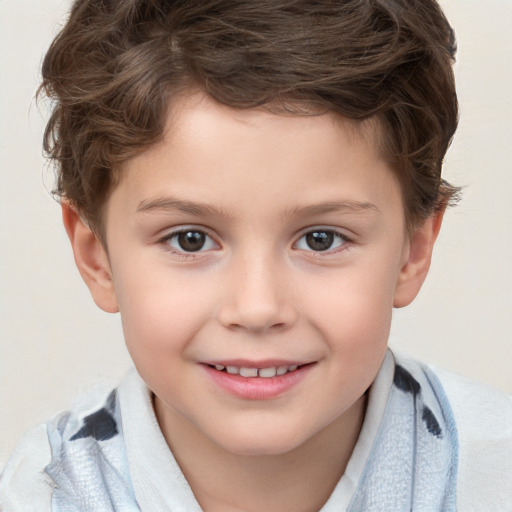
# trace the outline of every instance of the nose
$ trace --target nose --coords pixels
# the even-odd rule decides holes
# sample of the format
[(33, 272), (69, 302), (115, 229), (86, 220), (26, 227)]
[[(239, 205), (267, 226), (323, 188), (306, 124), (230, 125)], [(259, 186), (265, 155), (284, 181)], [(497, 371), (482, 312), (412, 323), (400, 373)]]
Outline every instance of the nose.
[(230, 273), (226, 278), (226, 291), (219, 309), (218, 317), (221, 324), (230, 329), (246, 330), (252, 332), (263, 332), (271, 330), (283, 330), (293, 325), (297, 318), (297, 314), (293, 304), (291, 287), (288, 281), (287, 272), (269, 255), (252, 256), (243, 258), (232, 265)]

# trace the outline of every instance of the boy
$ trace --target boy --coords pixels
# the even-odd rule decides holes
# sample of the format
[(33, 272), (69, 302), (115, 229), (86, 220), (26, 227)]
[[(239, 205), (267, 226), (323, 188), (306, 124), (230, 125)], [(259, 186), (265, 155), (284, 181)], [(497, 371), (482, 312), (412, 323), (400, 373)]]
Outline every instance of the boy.
[(69, 22), (50, 49), (43, 66), (44, 88), (57, 103), (46, 134), (46, 148), (58, 164), (64, 221), (80, 271), (97, 305), (109, 312), (120, 311), (126, 342), (137, 369), (108, 397), (89, 397), (87, 403), (27, 435), (3, 474), (0, 495), (1, 510), (220, 510), (281, 511), (510, 510), (512, 506), (511, 399), (415, 362), (400, 359), (386, 350), (392, 308), (410, 304), (423, 283), (444, 209), (457, 190), (440, 180), (441, 163), (456, 126), (457, 110), (451, 67), (455, 41), (446, 21), (434, 1), (358, 2), (159, 2), (86, 0), (75, 3)]

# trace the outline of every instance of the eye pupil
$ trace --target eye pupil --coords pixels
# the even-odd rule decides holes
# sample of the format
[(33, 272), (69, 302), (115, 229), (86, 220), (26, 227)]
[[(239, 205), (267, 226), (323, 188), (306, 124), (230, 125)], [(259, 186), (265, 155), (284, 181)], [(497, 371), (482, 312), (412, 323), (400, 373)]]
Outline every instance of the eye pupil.
[(204, 246), (206, 238), (204, 233), (196, 231), (187, 231), (178, 234), (178, 242), (181, 249), (188, 252), (192, 252), (199, 251)]
[(323, 251), (327, 250), (332, 246), (334, 239), (334, 235), (332, 232), (324, 231), (316, 231), (306, 234), (306, 240), (307, 244), (312, 250), (319, 251)]

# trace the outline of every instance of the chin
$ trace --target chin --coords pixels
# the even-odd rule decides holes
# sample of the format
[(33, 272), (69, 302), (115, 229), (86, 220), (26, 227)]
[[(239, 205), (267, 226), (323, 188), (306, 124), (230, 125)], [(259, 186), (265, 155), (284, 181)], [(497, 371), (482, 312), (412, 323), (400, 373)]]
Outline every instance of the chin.
[(264, 430), (260, 428), (258, 432), (245, 432), (242, 436), (239, 430), (235, 436), (231, 431), (229, 436), (223, 436), (223, 439), (213, 440), (227, 451), (233, 454), (241, 456), (278, 456), (292, 451), (297, 448), (307, 440), (298, 439), (289, 432), (278, 432), (274, 429)]

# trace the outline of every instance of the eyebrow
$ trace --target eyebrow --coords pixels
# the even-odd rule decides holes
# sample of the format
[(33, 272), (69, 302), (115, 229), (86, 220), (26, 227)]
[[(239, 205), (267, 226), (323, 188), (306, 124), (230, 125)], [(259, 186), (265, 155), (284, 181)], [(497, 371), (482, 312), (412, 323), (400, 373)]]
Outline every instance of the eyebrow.
[(172, 197), (166, 197), (164, 198), (157, 198), (148, 200), (144, 200), (140, 202), (137, 208), (137, 212), (162, 212), (162, 213), (179, 211), (180, 212), (197, 216), (215, 216), (220, 217), (225, 215), (223, 211), (211, 205), (204, 203), (192, 201), (179, 200)]
[(370, 212), (371, 213), (379, 213), (380, 211), (378, 207), (373, 203), (348, 200), (345, 201), (329, 202), (296, 208), (291, 211), (292, 215), (298, 215), (311, 216), (332, 213), (353, 213), (357, 214)]
[[(208, 204), (200, 202), (181, 200), (171, 197), (165, 197), (141, 201), (137, 208), (137, 212), (160, 212), (164, 213), (177, 211), (196, 216), (205, 216), (227, 217), (226, 213), (222, 210)], [(374, 203), (347, 200), (343, 201), (328, 202), (301, 207), (296, 207), (290, 210), (288, 214), (300, 216), (311, 216), (332, 213), (353, 213), (357, 214), (369, 212), (372, 213), (380, 213), (379, 209)]]

